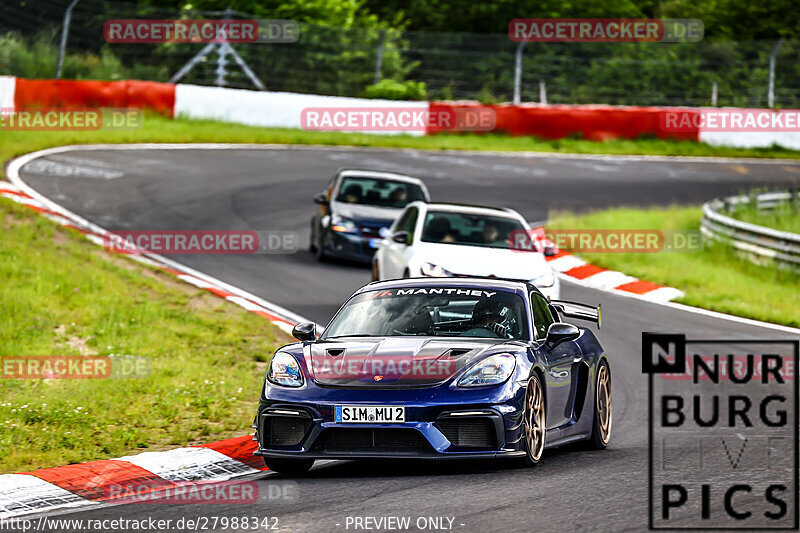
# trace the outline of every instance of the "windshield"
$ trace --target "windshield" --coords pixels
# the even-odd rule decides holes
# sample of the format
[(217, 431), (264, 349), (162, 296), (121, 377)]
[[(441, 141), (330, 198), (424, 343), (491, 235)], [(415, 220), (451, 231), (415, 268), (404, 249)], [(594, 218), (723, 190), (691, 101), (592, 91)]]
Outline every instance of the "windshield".
[(323, 334), (322, 339), (351, 336), (451, 336), (512, 339), (527, 339), (524, 300), (519, 295), (505, 291), (450, 287), (426, 287), (370, 291), (362, 293), (351, 299), (334, 319)]
[(512, 235), (526, 231), (521, 222), (514, 218), (466, 213), (429, 211), (425, 219), (421, 240), (425, 242), (503, 248), (511, 248)]
[(418, 184), (382, 179), (358, 177), (346, 177), (342, 180), (336, 200), (340, 202), (394, 208), (403, 208), (409, 203), (415, 201), (426, 201), (422, 188)]

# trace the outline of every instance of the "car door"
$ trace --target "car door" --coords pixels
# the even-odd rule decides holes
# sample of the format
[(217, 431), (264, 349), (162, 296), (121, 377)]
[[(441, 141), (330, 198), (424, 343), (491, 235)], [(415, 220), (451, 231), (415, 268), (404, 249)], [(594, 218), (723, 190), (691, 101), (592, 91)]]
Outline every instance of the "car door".
[(562, 426), (568, 422), (572, 415), (574, 390), (572, 381), (574, 377), (573, 369), (575, 356), (580, 354), (580, 350), (574, 341), (563, 342), (552, 348), (547, 346), (545, 342), (549, 326), (556, 321), (551, 313), (546, 299), (538, 293), (531, 292), (530, 296), (536, 341), (540, 341), (539, 350), (543, 357), (545, 364), (546, 403), (547, 415), (547, 428), (552, 429)]
[(380, 265), (381, 269), (381, 275), (383, 279), (390, 279), (402, 277), (407, 267), (407, 256), (410, 245), (396, 242), (392, 240), (392, 236), (400, 232), (407, 232), (412, 239), (418, 216), (418, 208), (410, 205), (401, 216), (388, 239), (387, 243), (383, 245), (382, 253), (383, 263)]

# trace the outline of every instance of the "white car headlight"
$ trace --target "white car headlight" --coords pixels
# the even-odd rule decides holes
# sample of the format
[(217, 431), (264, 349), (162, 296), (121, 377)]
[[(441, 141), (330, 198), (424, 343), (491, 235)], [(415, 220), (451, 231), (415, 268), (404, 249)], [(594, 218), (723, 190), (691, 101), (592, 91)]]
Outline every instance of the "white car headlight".
[(267, 374), (267, 380), (272, 383), (283, 386), (290, 387), (299, 387), (303, 385), (304, 380), (300, 366), (296, 359), (292, 356), (286, 353), (278, 352), (272, 358)]
[(331, 229), (334, 231), (344, 233), (358, 233), (358, 228), (352, 220), (335, 215), (331, 218)]
[(516, 360), (514, 356), (509, 354), (498, 354), (489, 357), (474, 365), (456, 384), (460, 387), (476, 387), (501, 384), (507, 380), (514, 371)]
[(548, 272), (539, 276), (530, 281), (537, 287), (546, 287), (544, 288), (552, 287), (555, 283), (555, 277), (552, 272)]
[(426, 262), (421, 264), (421, 273), (426, 276), (433, 277), (450, 277), (454, 275), (451, 272), (438, 265)]

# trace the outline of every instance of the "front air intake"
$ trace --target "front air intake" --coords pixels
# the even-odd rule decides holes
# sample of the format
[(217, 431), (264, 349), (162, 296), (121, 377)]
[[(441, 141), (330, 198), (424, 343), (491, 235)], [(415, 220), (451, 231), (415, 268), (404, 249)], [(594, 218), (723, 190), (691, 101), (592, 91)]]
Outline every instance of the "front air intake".
[(470, 448), (497, 448), (497, 443), (496, 431), (494, 421), (489, 417), (484, 416), (466, 417), (442, 417), (435, 423), (444, 436), (455, 446)]
[(262, 415), (262, 422), (260, 434), (260, 438), (263, 447), (286, 446), (296, 446), (300, 444), (310, 428), (312, 421), (310, 417), (306, 413), (290, 414), (284, 414), (272, 412), (267, 412)]

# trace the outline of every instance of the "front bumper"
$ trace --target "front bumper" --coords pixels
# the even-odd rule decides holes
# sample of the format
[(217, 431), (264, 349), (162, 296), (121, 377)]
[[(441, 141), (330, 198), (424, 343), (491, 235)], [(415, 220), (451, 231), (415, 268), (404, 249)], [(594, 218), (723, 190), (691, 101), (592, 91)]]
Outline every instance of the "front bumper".
[(321, 243), (323, 252), (328, 256), (362, 262), (370, 262), (377, 249), (376, 245), (381, 239), (376, 237), (372, 237), (354, 233), (343, 233), (330, 231), (323, 238)]
[[(323, 388), (310, 383), (298, 391), (268, 386), (266, 401), (262, 399), (255, 425), (258, 448), (254, 455), (277, 457), (345, 459), (383, 457), (429, 459), (512, 456), (524, 455), (522, 426), (525, 388), (524, 382), (510, 381), (497, 387), (467, 390), (446, 385), (423, 389), (343, 389)], [(405, 423), (334, 423), (334, 405), (405, 405)]]

